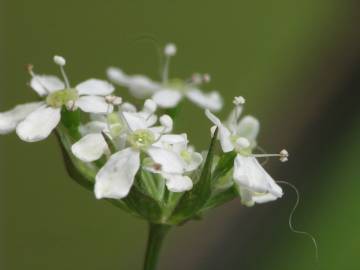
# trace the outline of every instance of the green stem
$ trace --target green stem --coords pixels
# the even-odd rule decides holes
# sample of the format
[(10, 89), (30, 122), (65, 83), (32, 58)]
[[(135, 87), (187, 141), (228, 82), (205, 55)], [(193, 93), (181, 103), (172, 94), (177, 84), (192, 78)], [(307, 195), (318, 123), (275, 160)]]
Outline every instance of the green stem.
[(163, 241), (167, 233), (171, 227), (170, 225), (156, 224), (150, 223), (149, 226), (149, 234), (146, 253), (144, 265), (144, 270), (156, 270), (161, 249)]

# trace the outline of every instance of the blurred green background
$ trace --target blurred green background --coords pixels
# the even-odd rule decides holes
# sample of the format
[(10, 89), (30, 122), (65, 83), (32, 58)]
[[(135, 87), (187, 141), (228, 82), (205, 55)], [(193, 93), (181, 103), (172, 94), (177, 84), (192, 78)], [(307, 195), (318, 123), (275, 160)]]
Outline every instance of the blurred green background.
[[(24, 66), (31, 62), (39, 73), (58, 73), (51, 59), (54, 54), (64, 55), (68, 59), (67, 71), (73, 83), (92, 77), (105, 78), (105, 67), (112, 65), (120, 66), (130, 73), (145, 73), (156, 79), (158, 75), (159, 61), (152, 39), (161, 46), (169, 41), (175, 42), (179, 49), (171, 67), (171, 75), (187, 78), (194, 71), (211, 73), (212, 81), (208, 88), (218, 89), (224, 96), (227, 104), (222, 113), (224, 117), (231, 108), (231, 100), (234, 95), (244, 95), (247, 99), (246, 111), (260, 118), (263, 126), (259, 142), (270, 153), (286, 147), (292, 155), (289, 163), (270, 162), (266, 167), (276, 179), (289, 181), (297, 185), (302, 195), (300, 206), (294, 217), (296, 227), (313, 233), (319, 241), (320, 263), (315, 263), (313, 246), (308, 238), (291, 233), (287, 225), (289, 213), (295, 201), (295, 193), (287, 188), (285, 197), (273, 203), (248, 209), (234, 201), (214, 211), (199, 222), (192, 222), (173, 231), (166, 242), (160, 269), (214, 270), (235, 269), (293, 269), (360, 269), (358, 254), (360, 247), (359, 177), (360, 129), (359, 91), (360, 87), (360, 64), (359, 1), (339, 0), (212, 1), (192, 0), (116, 0), (90, 1), (0, 0), (0, 110), (4, 111), (19, 103), (25, 102), (35, 97), (26, 85), (29, 78)], [(32, 144), (23, 143), (14, 134), (0, 137), (0, 269), (10, 270), (27, 269), (135, 269), (141, 269), (146, 238), (146, 224), (95, 198), (69, 179), (65, 172), (55, 138)], [(210, 125), (200, 110), (186, 103), (179, 119), (178, 130), (187, 130), (196, 147), (203, 148), (208, 142)]]

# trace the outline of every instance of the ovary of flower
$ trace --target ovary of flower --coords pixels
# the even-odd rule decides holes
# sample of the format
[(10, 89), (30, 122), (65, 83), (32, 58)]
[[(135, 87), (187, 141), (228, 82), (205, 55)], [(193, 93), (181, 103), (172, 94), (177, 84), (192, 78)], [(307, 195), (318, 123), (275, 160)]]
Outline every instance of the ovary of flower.
[(133, 75), (133, 76), (125, 74), (121, 69), (115, 67), (111, 67), (107, 69), (108, 78), (114, 83), (126, 87), (135, 97), (140, 98), (152, 97), (159, 107), (164, 108), (175, 108), (183, 98), (186, 97), (198, 106), (213, 111), (219, 111), (223, 105), (223, 101), (220, 95), (217, 91), (212, 91), (207, 93), (197, 88), (199, 84), (210, 81), (210, 75), (206, 74), (195, 80), (186, 81), (177, 79), (168, 79), (168, 73), (170, 57), (175, 54), (176, 50), (173, 44), (168, 44), (165, 49), (164, 52), (166, 59), (163, 69), (163, 78), (162, 82), (155, 82), (147, 77), (142, 75)]
[(207, 110), (206, 115), (210, 120), (218, 129), (218, 135), (223, 152), (236, 151), (237, 155), (234, 161), (234, 166), (233, 179), (239, 190), (243, 204), (250, 206), (256, 203), (264, 203), (282, 197), (283, 193), (281, 188), (262, 167), (257, 160), (255, 156), (251, 154), (253, 148), (256, 144), (256, 138), (259, 131), (259, 123), (255, 118), (248, 116), (240, 120), (232, 114), (227, 124), (222, 123), (214, 114)]
[[(44, 100), (40, 102), (23, 104), (17, 106), (13, 109), (4, 113), (0, 113), (0, 133), (4, 134), (12, 131), (16, 129), (16, 132), (21, 139), (27, 142), (34, 142), (42, 140), (48, 137), (52, 131), (59, 124), (61, 117), (61, 109), (64, 107), (72, 110), (79, 108), (83, 111), (93, 113), (106, 113), (109, 109), (109, 105), (105, 101), (104, 96), (111, 94), (115, 88), (108, 82), (96, 79), (90, 79), (77, 85), (73, 88), (67, 87), (60, 79), (55, 76), (47, 75), (36, 75), (30, 68), (30, 73), (32, 77), (30, 84), (31, 88)], [(59, 58), (54, 58), (55, 62), (63, 68), (64, 61)]]

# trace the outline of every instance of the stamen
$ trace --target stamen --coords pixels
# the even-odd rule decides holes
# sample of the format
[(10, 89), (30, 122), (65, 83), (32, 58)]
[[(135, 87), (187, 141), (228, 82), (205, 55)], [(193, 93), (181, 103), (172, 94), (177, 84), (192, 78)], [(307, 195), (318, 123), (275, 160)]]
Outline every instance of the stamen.
[(66, 59), (61, 56), (59, 56), (55, 55), (53, 59), (56, 65), (57, 64), (60, 68), (60, 70), (64, 80), (66, 88), (70, 89), (70, 84), (67, 76), (65, 72), (64, 67), (66, 63)]
[(170, 61), (171, 57), (175, 55), (177, 50), (176, 45), (172, 43), (170, 43), (166, 45), (164, 49), (165, 59), (163, 70), (162, 79), (163, 83), (167, 83), (168, 79), (170, 65)]
[(122, 98), (114, 95), (107, 95), (109, 96), (105, 96), (105, 101), (109, 104), (116, 106), (120, 105), (122, 102)]
[(250, 156), (255, 157), (259, 157), (257, 158), (266, 157), (279, 157), (281, 162), (285, 162), (288, 161), (289, 154), (288, 154), (287, 150), (283, 149), (279, 154), (253, 154)]
[(235, 116), (237, 121), (239, 121), (239, 119), (243, 109), (243, 105), (244, 105), (246, 101), (244, 97), (240, 96), (235, 96), (233, 100), (233, 104), (235, 105)]

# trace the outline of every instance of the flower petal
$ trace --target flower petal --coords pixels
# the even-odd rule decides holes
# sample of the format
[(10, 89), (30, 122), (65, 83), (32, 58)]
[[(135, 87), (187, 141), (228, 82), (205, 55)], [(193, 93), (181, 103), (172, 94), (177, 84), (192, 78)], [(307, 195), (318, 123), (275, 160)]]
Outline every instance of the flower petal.
[(186, 94), (187, 97), (193, 102), (199, 106), (205, 109), (209, 109), (211, 111), (217, 111), (221, 110), (223, 106), (223, 102), (222, 98), (218, 92), (216, 91), (205, 93), (198, 89), (194, 88), (189, 90)]
[(6, 134), (11, 132), (14, 131), (19, 122), (23, 120), (26, 116), (44, 104), (43, 102), (32, 102), (34, 103), (29, 103), (18, 105), (12, 109), (8, 111), (0, 113), (0, 134)]
[(105, 101), (104, 97), (96, 96), (82, 96), (76, 101), (76, 105), (83, 111), (89, 113), (100, 113), (102, 114), (111, 113), (113, 109), (113, 106), (109, 104)]
[(48, 137), (52, 131), (58, 124), (60, 120), (61, 114), (61, 108), (56, 108), (48, 107), (47, 105), (43, 105), (31, 113), (17, 126), (16, 131), (17, 135), (24, 141), (29, 142), (34, 142), (42, 140)]
[(234, 164), (234, 171), (233, 176), (234, 180), (240, 187), (244, 187), (248, 189), (253, 192), (264, 193), (270, 193), (277, 197), (281, 197), (283, 194), (281, 187), (277, 185), (270, 175), (264, 170), (255, 157), (245, 157), (237, 154)]
[(82, 136), (84, 136), (88, 134), (96, 133), (100, 133), (108, 128), (108, 124), (106, 122), (98, 121), (91, 121), (84, 125), (80, 125), (79, 130)]
[(128, 86), (130, 82), (130, 76), (126, 75), (121, 69), (114, 67), (109, 67), (106, 72), (109, 79), (110, 80), (113, 82), (122, 86)]
[(215, 124), (218, 128), (218, 135), (223, 152), (229, 152), (233, 150), (234, 148), (234, 146), (231, 140), (231, 134), (229, 130), (222, 124), (219, 118), (218, 118), (208, 110), (205, 110), (205, 113), (209, 120)]
[(151, 146), (147, 151), (147, 152), (154, 162), (160, 164), (161, 166), (161, 171), (167, 173), (171, 173), (182, 174), (186, 165), (179, 155), (178, 155), (173, 151), (167, 149)]
[(192, 153), (191, 154), (191, 160), (186, 165), (186, 172), (190, 172), (195, 170), (200, 166), (203, 161), (203, 157), (200, 153), (194, 152)]
[(124, 115), (125, 120), (129, 126), (132, 131), (134, 131), (140, 129), (145, 129), (149, 126), (148, 125), (145, 119), (136, 113), (127, 112), (123, 112), (123, 117)]
[(254, 142), (256, 141), (256, 138), (259, 132), (260, 126), (259, 120), (252, 116), (247, 116), (243, 117), (239, 123), (237, 129), (237, 133), (239, 136), (247, 138), (249, 141)]
[(97, 199), (106, 198), (121, 199), (127, 196), (133, 184), (135, 176), (140, 167), (140, 152), (132, 149), (133, 148), (127, 148), (123, 150), (112, 155), (106, 163), (100, 170), (96, 176), (95, 191), (95, 195)]
[(166, 185), (169, 191), (170, 190), (172, 192), (184, 192), (192, 189), (193, 185), (192, 179), (187, 176), (185, 176), (177, 174), (162, 174), (162, 175), (166, 180)]
[(76, 88), (78, 91), (79, 95), (94, 95), (105, 96), (111, 94), (115, 89), (113, 85), (106, 81), (97, 79), (89, 79), (77, 85)]
[(159, 84), (155, 83), (150, 79), (142, 75), (138, 75), (130, 76), (124, 73), (121, 69), (115, 67), (111, 67), (107, 69), (107, 74), (110, 80), (115, 83), (125, 87), (128, 87), (132, 95), (138, 98), (145, 98), (150, 96), (154, 93), (160, 88)]
[(150, 79), (144, 76), (140, 75), (136, 75), (132, 76), (129, 84), (128, 87), (132, 95), (137, 98), (145, 98), (150, 96), (160, 89), (160, 85), (154, 82)]
[(159, 107), (166, 108), (171, 108), (176, 107), (178, 103), (179, 103), (183, 96), (179, 91), (167, 89), (163, 89), (155, 93), (152, 98), (156, 103)]
[(100, 159), (103, 154), (108, 150), (108, 146), (101, 133), (93, 133), (85, 136), (79, 140), (79, 141), (72, 145), (71, 149), (73, 154), (79, 159), (85, 162), (91, 162)]
[(57, 77), (52, 75), (36, 75), (31, 79), (30, 84), (31, 88), (37, 92), (40, 96), (45, 96), (53, 92), (64, 89), (65, 87), (64, 83)]

